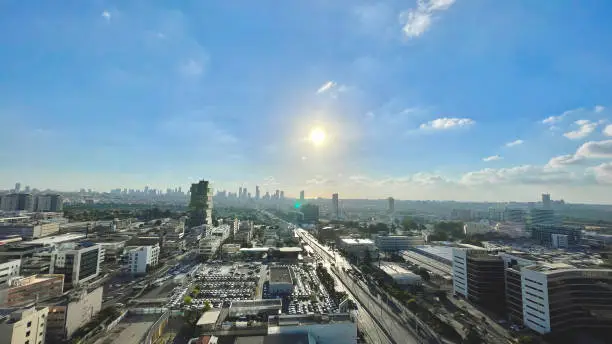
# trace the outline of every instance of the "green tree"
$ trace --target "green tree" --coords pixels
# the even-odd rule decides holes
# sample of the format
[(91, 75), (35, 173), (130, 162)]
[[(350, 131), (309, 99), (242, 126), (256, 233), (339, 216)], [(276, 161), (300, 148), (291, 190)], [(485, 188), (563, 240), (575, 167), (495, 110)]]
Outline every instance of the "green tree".
[(185, 296), (183, 300), (184, 304), (188, 305), (192, 303), (192, 297), (188, 296)]
[(413, 230), (418, 229), (418, 225), (411, 217), (407, 216), (403, 219), (402, 224), (402, 225), (405, 230)]

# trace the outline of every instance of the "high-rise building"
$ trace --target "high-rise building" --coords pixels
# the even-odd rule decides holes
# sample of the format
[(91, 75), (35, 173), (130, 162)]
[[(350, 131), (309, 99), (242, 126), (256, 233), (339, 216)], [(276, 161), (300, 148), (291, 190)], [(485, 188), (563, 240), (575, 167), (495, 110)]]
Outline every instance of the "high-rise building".
[(394, 199), (393, 197), (389, 197), (388, 200), (388, 212), (390, 213), (394, 213), (395, 211), (395, 204)]
[(255, 199), (258, 200), (259, 200), (261, 195), (260, 194), (260, 187), (258, 186), (256, 186), (255, 193)]
[(280, 199), (283, 200), (285, 196), (284, 195), (284, 191), (281, 190), (280, 193)]
[(241, 187), (239, 187), (238, 196), (238, 198), (242, 198), (243, 192), (243, 188)]
[(15, 191), (15, 193), (19, 193), (21, 189), (21, 185), (18, 181), (15, 185), (14, 193)]
[(274, 197), (275, 201), (276, 200), (280, 199), (280, 190), (277, 189), (275, 192)]
[(190, 218), (191, 226), (200, 226), (204, 224), (212, 225), (212, 210), (213, 206), (212, 193), (212, 189), (209, 182), (204, 180), (202, 180), (197, 183), (192, 184), (190, 190), (191, 195), (190, 206)]
[(338, 193), (334, 193), (332, 196), (332, 217), (335, 219), (339, 219), (340, 215), (339, 202), (339, 197)]
[(542, 204), (544, 209), (551, 209), (551, 198), (550, 194), (542, 194)]
[(300, 204), (304, 204), (305, 196), (305, 192), (306, 191), (302, 190), (300, 192), (300, 198), (299, 202), (301, 202), (298, 204), (302, 205)]
[(241, 198), (245, 200), (249, 199), (248, 198), (248, 191), (246, 187), (245, 186), (242, 190), (242, 194)]
[(308, 223), (317, 223), (319, 219), (319, 206), (312, 204), (306, 204), (301, 206), (300, 210), (303, 215), (303, 222)]
[(63, 200), (61, 195), (57, 194), (47, 194), (45, 195), (41, 195), (37, 196), (35, 203), (34, 210), (38, 212), (61, 212), (63, 209)]
[(11, 193), (13, 194), (4, 195), (0, 202), (0, 210), (9, 211), (33, 211), (33, 199), (32, 194), (26, 193)]

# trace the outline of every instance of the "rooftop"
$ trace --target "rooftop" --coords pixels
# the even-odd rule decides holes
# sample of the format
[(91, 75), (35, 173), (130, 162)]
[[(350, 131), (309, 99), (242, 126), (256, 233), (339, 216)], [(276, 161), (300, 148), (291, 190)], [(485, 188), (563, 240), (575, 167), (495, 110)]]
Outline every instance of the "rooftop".
[[(408, 276), (417, 278), (419, 276), (415, 274), (396, 263), (390, 262), (386, 262), (382, 261), (380, 262), (380, 266), (379, 268), (388, 275), (393, 277)], [(371, 264), (378, 267), (378, 263), (373, 263)]]
[(47, 245), (56, 244), (73, 241), (82, 239), (86, 237), (84, 234), (78, 233), (68, 233), (55, 236), (50, 236), (37, 239), (25, 242), (23, 243), (30, 244), (42, 244)]
[[(269, 326), (298, 326), (316, 324), (336, 323), (345, 322), (353, 322), (354, 320), (349, 313), (338, 313), (334, 314), (312, 314), (290, 315), (277, 315), (268, 317), (268, 322)], [(275, 333), (270, 331), (267, 333)]]
[(220, 310), (210, 310), (208, 311), (203, 313), (203, 314), (198, 321), (196, 325), (199, 326), (211, 326), (215, 324), (221, 312)]
[(374, 243), (372, 240), (368, 239), (360, 239), (346, 238), (342, 238), (341, 240), (344, 244), (351, 245), (374, 245)]
[(290, 271), (288, 267), (284, 267), (272, 266), (274, 267), (270, 267), (270, 282), (273, 283), (293, 283), (293, 280), (292, 280)]

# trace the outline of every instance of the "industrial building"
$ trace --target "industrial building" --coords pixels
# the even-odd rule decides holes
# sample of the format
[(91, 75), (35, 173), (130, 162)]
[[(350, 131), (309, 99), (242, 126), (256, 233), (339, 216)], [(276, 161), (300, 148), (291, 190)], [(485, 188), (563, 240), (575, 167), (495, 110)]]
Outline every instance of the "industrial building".
[(290, 295), (293, 290), (293, 279), (289, 267), (285, 266), (271, 266), (269, 269), (269, 291), (271, 295)]
[(350, 314), (344, 313), (335, 314), (285, 315), (270, 316), (268, 319), (268, 336), (285, 335), (306, 335), (310, 338), (313, 338), (307, 342), (315, 342), (318, 344), (353, 344), (357, 343), (357, 325), (354, 319)]
[(422, 281), (421, 276), (417, 275), (406, 269), (399, 264), (391, 262), (382, 261), (378, 263), (371, 263), (372, 266), (379, 269), (384, 272), (390, 282), (393, 282), (400, 286), (417, 286), (421, 285)]

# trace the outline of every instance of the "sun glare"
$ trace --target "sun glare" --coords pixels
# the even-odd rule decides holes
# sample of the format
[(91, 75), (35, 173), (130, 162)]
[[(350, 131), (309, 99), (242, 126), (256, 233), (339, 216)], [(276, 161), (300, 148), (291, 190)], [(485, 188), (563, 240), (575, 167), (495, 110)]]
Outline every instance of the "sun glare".
[(326, 135), (324, 131), (323, 130), (319, 128), (315, 128), (310, 132), (310, 136), (309, 137), (311, 142), (315, 145), (320, 145), (324, 143)]

